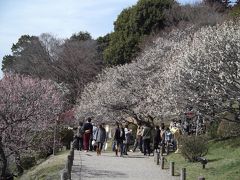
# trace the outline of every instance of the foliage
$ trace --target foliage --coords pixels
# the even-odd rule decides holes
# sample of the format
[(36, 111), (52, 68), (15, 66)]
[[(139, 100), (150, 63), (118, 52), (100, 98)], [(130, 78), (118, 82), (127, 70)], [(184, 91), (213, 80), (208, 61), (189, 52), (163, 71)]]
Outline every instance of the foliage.
[(74, 34), (71, 38), (66, 40), (58, 39), (51, 35), (46, 33), (43, 34), (38, 37), (34, 36), (24, 35), (20, 37), (17, 43), (12, 45), (12, 51), (13, 55), (8, 55), (4, 57), (2, 64), (3, 71), (7, 73), (16, 73), (24, 75), (28, 75), (42, 79), (50, 79), (61, 84), (69, 90), (67, 96), (70, 105), (75, 104), (76, 98), (81, 92), (86, 83), (94, 79), (97, 73), (99, 73), (102, 67), (102, 62), (101, 58), (98, 58), (97, 45), (96, 41), (91, 39), (91, 35), (87, 32), (79, 32), (78, 34)]
[(100, 37), (99, 37), (96, 39), (97, 43), (97, 49), (98, 53), (100, 56), (103, 62), (104, 57), (103, 59), (104, 54), (103, 56), (103, 54), (105, 49), (109, 46), (110, 39), (110, 35), (109, 33), (104, 36)]
[(180, 138), (181, 149), (181, 153), (185, 159), (189, 160), (191, 162), (196, 162), (198, 157), (202, 157), (206, 155), (207, 155), (208, 149), (208, 144), (207, 139), (201, 136), (184, 136)]
[(240, 124), (239, 123), (231, 122), (224, 120), (222, 120), (219, 125), (218, 130), (217, 128), (217, 133), (218, 137), (223, 138), (238, 136), (240, 135), (240, 130), (239, 132), (240, 126)]
[(210, 139), (214, 139), (218, 137), (218, 131), (219, 125), (219, 121), (216, 120), (211, 122), (208, 124), (207, 131), (207, 133)]
[(41, 45), (41, 43), (38, 37), (34, 36), (24, 35), (22, 35), (19, 39), (17, 43), (12, 45), (12, 55), (8, 55), (3, 58), (2, 66), (2, 70), (5, 72), (18, 73), (26, 75), (31, 75), (34, 73), (35, 77), (45, 77), (48, 72), (47, 65), (48, 57), (45, 50)]
[(92, 38), (90, 34), (91, 33), (81, 31), (78, 33), (74, 34), (70, 37), (70, 41), (85, 41), (93, 39)]
[(164, 13), (165, 15), (165, 19), (164, 23), (167, 27), (184, 26), (189, 26), (189, 24), (193, 24), (197, 28), (204, 26), (211, 26), (215, 25), (219, 23), (222, 23), (225, 18), (226, 15), (217, 11), (215, 6), (210, 6), (203, 4), (205, 3), (201, 3), (194, 5), (188, 5), (190, 4), (185, 5), (181, 5), (181, 6), (175, 3), (171, 6), (171, 8), (165, 10)]
[(62, 144), (68, 148), (66, 149), (70, 149), (70, 145), (73, 140), (73, 135), (74, 135), (73, 131), (65, 128), (60, 131), (60, 136)]
[(230, 15), (231, 16), (235, 18), (239, 17), (240, 15), (240, 5), (239, 4), (235, 6), (234, 6), (229, 13)]
[(13, 67), (14, 61), (14, 56), (10, 55), (7, 55), (3, 57), (2, 64), (2, 69), (0, 70), (4, 71), (11, 72), (11, 67)]
[(138, 44), (143, 36), (151, 33), (155, 29), (162, 28), (163, 26), (164, 17), (163, 10), (169, 8), (173, 2), (170, 0), (140, 0), (136, 5), (129, 8), (123, 10), (114, 23), (114, 32), (110, 34), (110, 39), (109, 46), (105, 49), (104, 54), (104, 58), (107, 64), (114, 65), (128, 63), (135, 57), (137, 52), (139, 52)]
[(36, 165), (37, 161), (36, 163), (36, 160), (34, 156), (25, 156), (21, 158), (21, 164), (24, 169), (29, 169), (35, 165)]
[(233, 4), (234, 3), (230, 0), (204, 0), (203, 3), (206, 4), (206, 5), (211, 7), (215, 7), (217, 11), (222, 12), (226, 12), (229, 7), (230, 9)]

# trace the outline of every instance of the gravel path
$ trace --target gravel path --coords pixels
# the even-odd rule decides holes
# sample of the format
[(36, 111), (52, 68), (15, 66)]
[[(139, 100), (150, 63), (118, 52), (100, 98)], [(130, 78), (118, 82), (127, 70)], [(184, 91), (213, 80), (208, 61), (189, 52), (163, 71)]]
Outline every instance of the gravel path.
[(136, 152), (131, 154), (130, 152), (128, 156), (120, 157), (115, 157), (114, 153), (108, 152), (103, 152), (101, 156), (96, 156), (96, 152), (83, 152), (75, 151), (74, 163), (72, 173), (72, 180), (87, 180), (91, 179), (102, 180), (121, 180), (125, 179), (134, 180), (175, 180), (180, 178), (178, 177), (173, 177), (169, 176), (169, 170), (161, 170), (159, 166), (154, 163), (153, 156), (149, 157), (144, 156), (140, 153)]

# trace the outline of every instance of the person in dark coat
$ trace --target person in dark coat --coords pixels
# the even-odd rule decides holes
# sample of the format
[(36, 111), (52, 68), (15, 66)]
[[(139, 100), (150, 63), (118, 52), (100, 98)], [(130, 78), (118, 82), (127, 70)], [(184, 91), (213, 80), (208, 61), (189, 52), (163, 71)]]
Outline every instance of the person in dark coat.
[(160, 129), (158, 125), (155, 126), (154, 139), (154, 149), (156, 153), (159, 149), (159, 145), (161, 141), (161, 133)]
[(115, 152), (116, 156), (118, 156), (118, 152), (120, 152), (121, 156), (123, 155), (123, 142), (125, 139), (125, 134), (124, 129), (122, 125), (118, 123), (116, 123), (116, 127), (114, 135), (115, 147)]
[(150, 148), (151, 134), (151, 129), (149, 124), (145, 124), (144, 126), (143, 133), (142, 138), (143, 136), (144, 153), (144, 155), (147, 155), (148, 153), (149, 157), (151, 152)]
[(84, 123), (83, 128), (84, 133), (83, 136), (83, 142), (84, 150), (87, 152), (89, 149), (90, 145), (90, 141), (93, 130), (93, 125), (91, 123), (91, 119), (90, 117), (88, 118), (86, 123)]

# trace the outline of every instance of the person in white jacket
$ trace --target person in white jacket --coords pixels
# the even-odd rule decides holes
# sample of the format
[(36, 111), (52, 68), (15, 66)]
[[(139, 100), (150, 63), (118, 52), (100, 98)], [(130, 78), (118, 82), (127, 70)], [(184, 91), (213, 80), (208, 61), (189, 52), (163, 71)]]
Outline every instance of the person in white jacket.
[(124, 147), (123, 148), (123, 153), (124, 155), (128, 155), (127, 152), (129, 151), (129, 147), (131, 138), (132, 130), (128, 128), (128, 125), (125, 125), (124, 131), (125, 133), (125, 141), (123, 143)]

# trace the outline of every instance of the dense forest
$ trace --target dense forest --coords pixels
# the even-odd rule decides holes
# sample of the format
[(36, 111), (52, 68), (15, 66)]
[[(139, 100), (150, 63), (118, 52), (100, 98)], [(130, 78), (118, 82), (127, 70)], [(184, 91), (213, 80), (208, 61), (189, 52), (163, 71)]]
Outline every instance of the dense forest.
[[(114, 31), (94, 40), (89, 33), (80, 30), (67, 39), (59, 39), (48, 33), (44, 33), (39, 36), (22, 35), (12, 47), (12, 54), (4, 56), (2, 63), (2, 69), (5, 75), (0, 81), (0, 131), (1, 135), (0, 148), (2, 178), (9, 172), (8, 162), (14, 162), (19, 176), (28, 168), (26, 164), (30, 157), (48, 156), (66, 144), (71, 138), (71, 133), (68, 139), (64, 139), (69, 132), (65, 127), (91, 116), (97, 122), (107, 122), (124, 121), (129, 117), (134, 118), (137, 122), (146, 121), (155, 124), (182, 114), (190, 107), (221, 127), (222, 123), (230, 123), (230, 127), (240, 127), (240, 72), (240, 23), (239, 19), (240, 11), (239, 1), (233, 2), (218, 0), (209, 0), (193, 5), (182, 5), (172, 0), (139, 0), (136, 5), (124, 9), (118, 16), (114, 24)], [(231, 135), (240, 134), (239, 130), (235, 130)], [(227, 116), (228, 112), (234, 116)]]

